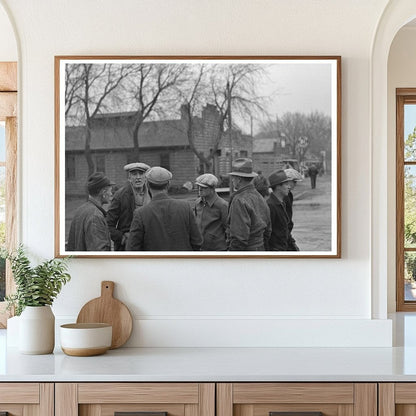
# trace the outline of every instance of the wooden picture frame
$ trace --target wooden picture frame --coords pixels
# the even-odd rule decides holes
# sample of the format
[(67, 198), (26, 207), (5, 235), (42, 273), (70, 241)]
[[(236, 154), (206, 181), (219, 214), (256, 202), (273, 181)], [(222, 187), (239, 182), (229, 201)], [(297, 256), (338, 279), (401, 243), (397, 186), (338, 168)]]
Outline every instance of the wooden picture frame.
[[(269, 258), (339, 258), (341, 254), (341, 56), (55, 56), (55, 256), (98, 257)], [(250, 172), (262, 171), (266, 178), (278, 170), (294, 169), (299, 172), (293, 192), (293, 216), (285, 225), (298, 246), (270, 251), (266, 248), (229, 250), (219, 249), (205, 249), (115, 250), (120, 244), (113, 235), (115, 224), (111, 225), (111, 246), (101, 249), (68, 248), (68, 235), (76, 209), (87, 200), (86, 184), (88, 176), (94, 172), (103, 172), (119, 190), (128, 178), (124, 167), (132, 163), (144, 163), (151, 167), (161, 166), (172, 172), (169, 191), (170, 198), (187, 200), (194, 210), (197, 193), (196, 178), (205, 173), (214, 174), (218, 180), (215, 193), (227, 200), (231, 200), (235, 184), (230, 186), (235, 161), (242, 158), (251, 159)], [(143, 202), (136, 192), (136, 206)], [(123, 231), (123, 242), (129, 234)], [(110, 204), (103, 206), (105, 212)]]

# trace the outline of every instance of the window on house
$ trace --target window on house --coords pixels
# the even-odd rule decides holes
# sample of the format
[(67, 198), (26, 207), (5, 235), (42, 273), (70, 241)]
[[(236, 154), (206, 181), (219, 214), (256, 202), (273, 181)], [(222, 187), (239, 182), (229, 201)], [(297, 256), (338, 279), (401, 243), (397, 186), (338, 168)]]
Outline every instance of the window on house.
[(65, 163), (66, 171), (66, 180), (75, 180), (76, 178), (76, 172), (75, 159), (75, 155), (67, 154), (66, 155), (66, 165)]
[(95, 159), (96, 171), (105, 173), (106, 171), (105, 155), (103, 154), (97, 154), (96, 156), (95, 154)]
[(396, 172), (396, 205), (397, 209), (396, 216), (396, 298), (398, 311), (416, 311), (416, 88), (412, 89), (397, 89), (396, 94), (397, 109), (396, 114), (396, 135), (397, 139), (396, 148), (397, 167)]
[(240, 150), (240, 157), (245, 158), (249, 157), (248, 156), (248, 151), (244, 150)]
[(164, 153), (160, 154), (160, 166), (166, 168), (164, 169), (170, 170), (170, 157), (169, 153)]

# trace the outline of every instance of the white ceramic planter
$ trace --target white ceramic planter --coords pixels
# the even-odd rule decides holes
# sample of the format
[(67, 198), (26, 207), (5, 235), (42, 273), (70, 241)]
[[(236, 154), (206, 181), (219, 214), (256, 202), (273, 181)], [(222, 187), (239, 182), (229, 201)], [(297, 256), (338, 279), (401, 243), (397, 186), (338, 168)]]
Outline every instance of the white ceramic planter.
[(21, 315), (19, 321), (19, 351), (24, 354), (48, 354), (53, 352), (55, 340), (55, 318), (50, 306), (26, 306)]
[(13, 316), (15, 317), (8, 318), (7, 321), (7, 331), (6, 335), (7, 341), (7, 347), (13, 347), (18, 348), (19, 342), (18, 344), (19, 336), (19, 323), (20, 317), (18, 316)]

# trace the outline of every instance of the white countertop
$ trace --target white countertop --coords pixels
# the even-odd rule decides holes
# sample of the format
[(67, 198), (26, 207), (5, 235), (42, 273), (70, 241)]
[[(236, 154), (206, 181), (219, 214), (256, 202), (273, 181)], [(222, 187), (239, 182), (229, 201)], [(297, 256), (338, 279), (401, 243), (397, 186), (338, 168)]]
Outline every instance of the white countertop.
[(6, 339), (7, 330), (0, 330), (0, 382), (26, 381), (45, 382), (246, 382), (338, 381), (373, 382), (416, 381), (416, 335), (416, 314), (395, 314), (394, 321), (395, 347), (389, 348), (121, 348), (107, 351), (104, 355), (92, 357), (74, 357), (65, 355), (58, 344), (53, 354), (43, 355), (28, 355), (20, 354), (16, 347), (7, 346)]
[(44, 355), (23, 355), (13, 348), (7, 348), (0, 360), (0, 381), (79, 382), (115, 381), (136, 382), (187, 382), (288, 381), (416, 381), (416, 348), (407, 348), (398, 347), (394, 348), (120, 348), (95, 357), (74, 357), (65, 355), (60, 349), (55, 349), (54, 354)]

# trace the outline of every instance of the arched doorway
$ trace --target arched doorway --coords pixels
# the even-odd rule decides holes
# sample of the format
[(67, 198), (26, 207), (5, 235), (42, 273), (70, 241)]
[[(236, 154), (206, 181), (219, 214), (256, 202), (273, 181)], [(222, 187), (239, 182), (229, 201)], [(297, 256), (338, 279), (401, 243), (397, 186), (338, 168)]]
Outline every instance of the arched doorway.
[[(394, 149), (395, 134), (392, 138), (389, 132), (389, 120), (395, 117), (395, 106), (393, 112), (389, 103), (388, 68), (388, 61), (390, 48), (397, 33), (401, 28), (416, 17), (416, 3), (412, 0), (400, 0), (389, 3), (380, 19), (373, 45), (371, 64), (371, 116), (372, 156), (371, 160), (372, 172), (372, 196), (372, 233), (371, 237), (372, 271), (372, 318), (386, 319), (388, 311), (393, 313), (391, 300), (395, 293), (395, 208), (395, 159), (389, 151), (393, 143)], [(386, 300), (389, 299), (389, 308)]]
[[(17, 238), (17, 140), (17, 65), (18, 53), (17, 44), (12, 24), (2, 2), (0, 0), (0, 37), (2, 41), (0, 45), (0, 235), (1, 245), (10, 250), (16, 246)], [(4, 311), (4, 296), (12, 292), (14, 287), (10, 270), (6, 267), (4, 259), (0, 260), (0, 327), (5, 327), (7, 315)]]

